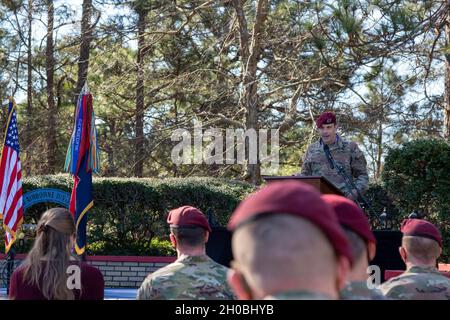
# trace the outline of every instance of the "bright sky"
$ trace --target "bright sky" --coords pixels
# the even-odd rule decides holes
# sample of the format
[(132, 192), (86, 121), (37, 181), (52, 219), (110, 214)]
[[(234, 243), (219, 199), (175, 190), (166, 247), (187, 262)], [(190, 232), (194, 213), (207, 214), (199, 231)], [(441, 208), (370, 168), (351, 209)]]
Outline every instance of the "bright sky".
[[(55, 5), (55, 20), (54, 25), (55, 29), (54, 36), (54, 42), (57, 43), (60, 38), (65, 35), (77, 35), (80, 33), (81, 29), (82, 0), (72, 0), (68, 1), (60, 0), (55, 0), (54, 7)], [(45, 38), (47, 30), (47, 13), (45, 8), (39, 8), (40, 11), (44, 11), (40, 15), (36, 14), (33, 22), (32, 29), (35, 45), (41, 45), (45, 48)], [(126, 7), (122, 6), (120, 7), (116, 7), (112, 5), (102, 5), (101, 10), (101, 17), (99, 23), (100, 24), (106, 21), (111, 15), (120, 13), (123, 14), (129, 12), (131, 16), (130, 10)], [(58, 21), (58, 10), (62, 10), (64, 6), (68, 8), (68, 10), (71, 14), (69, 20), (65, 21)], [(14, 96), (17, 103), (23, 103), (26, 99), (26, 92), (19, 89)], [(129, 45), (132, 47), (137, 47), (137, 40), (129, 40)], [(62, 23), (63, 25), (59, 27)]]
[[(81, 27), (80, 24), (83, 0), (73, 0), (69, 1), (59, 0), (55, 0), (55, 15), (57, 19), (61, 16), (57, 13), (66, 7), (70, 13), (68, 21), (55, 21), (55, 27), (54, 40), (57, 44), (63, 35), (79, 35)], [(45, 48), (46, 22), (46, 7), (35, 10), (35, 19), (33, 25), (33, 30), (35, 45), (41, 45)], [(101, 10), (101, 18), (99, 24), (101, 24), (114, 14), (118, 14), (133, 15), (127, 6), (102, 5)], [(366, 24), (364, 28), (374, 27), (380, 23), (381, 14), (377, 7), (373, 5), (370, 18), (366, 20)], [(402, 61), (395, 66), (396, 70), (401, 74), (405, 74), (409, 71), (415, 69), (414, 61)], [(436, 94), (441, 94), (444, 89), (440, 80), (432, 84), (427, 88), (429, 93)], [(405, 97), (405, 102), (411, 102), (419, 100), (423, 98), (423, 94), (416, 94), (412, 93)], [(350, 99), (346, 101), (353, 104), (358, 104), (362, 101), (356, 94), (350, 93), (345, 95)], [(26, 100), (26, 92), (22, 91), (18, 91), (15, 96), (16, 100), (20, 103)], [(362, 95), (367, 94), (367, 89), (364, 85), (360, 85), (354, 89)], [(136, 40), (132, 39), (127, 42), (132, 47), (137, 47)], [(58, 27), (61, 23), (66, 25)], [(42, 11), (38, 15), (37, 11)]]

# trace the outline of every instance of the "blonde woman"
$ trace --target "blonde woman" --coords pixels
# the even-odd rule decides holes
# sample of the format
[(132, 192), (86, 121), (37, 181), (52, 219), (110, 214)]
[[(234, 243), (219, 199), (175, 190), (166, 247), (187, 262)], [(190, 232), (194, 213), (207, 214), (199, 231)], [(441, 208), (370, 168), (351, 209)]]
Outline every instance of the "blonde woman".
[(62, 208), (52, 208), (43, 213), (37, 227), (37, 235), (33, 246), (26, 259), (19, 268), (15, 270), (11, 277), (9, 298), (20, 300), (100, 300), (104, 298), (104, 281), (101, 272), (96, 268), (77, 260), (71, 253), (75, 239), (76, 231), (75, 223), (69, 210)]

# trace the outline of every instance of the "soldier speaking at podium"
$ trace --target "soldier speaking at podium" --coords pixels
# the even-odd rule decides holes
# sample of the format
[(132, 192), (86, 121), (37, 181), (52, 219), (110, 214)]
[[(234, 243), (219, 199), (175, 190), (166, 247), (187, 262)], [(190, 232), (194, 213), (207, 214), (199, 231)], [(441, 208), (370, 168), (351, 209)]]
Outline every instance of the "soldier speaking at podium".
[(355, 142), (347, 141), (341, 138), (337, 133), (337, 126), (335, 113), (329, 112), (325, 112), (315, 121), (321, 137), (322, 138), (308, 146), (307, 152), (304, 156), (300, 176), (322, 176), (326, 178), (342, 191), (346, 197), (360, 204), (365, 202), (363, 195), (368, 188), (368, 177), (365, 157)]

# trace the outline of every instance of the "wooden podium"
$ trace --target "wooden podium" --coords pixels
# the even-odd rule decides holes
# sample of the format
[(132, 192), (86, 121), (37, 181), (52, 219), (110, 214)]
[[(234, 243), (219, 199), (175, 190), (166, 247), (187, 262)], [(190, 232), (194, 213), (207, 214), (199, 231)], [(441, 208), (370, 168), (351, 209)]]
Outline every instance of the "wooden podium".
[(310, 185), (316, 188), (320, 193), (325, 194), (334, 194), (344, 196), (341, 190), (338, 188), (326, 178), (321, 176), (263, 176), (263, 179), (269, 183), (275, 181), (296, 180)]

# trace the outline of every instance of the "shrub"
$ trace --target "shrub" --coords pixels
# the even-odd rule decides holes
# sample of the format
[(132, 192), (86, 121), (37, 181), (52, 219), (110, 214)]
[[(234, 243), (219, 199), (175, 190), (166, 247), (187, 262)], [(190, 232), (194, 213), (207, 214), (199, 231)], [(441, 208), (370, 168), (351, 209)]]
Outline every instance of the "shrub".
[(367, 210), (371, 224), (373, 229), (384, 229), (385, 227), (384, 222), (381, 217), (384, 211), (384, 209), (394, 225), (398, 226), (399, 222), (402, 218), (398, 210), (394, 204), (391, 198), (384, 187), (380, 184), (370, 184), (365, 196), (370, 206)]
[[(251, 185), (246, 183), (215, 178), (200, 178), (170, 178), (166, 179), (134, 178), (93, 178), (94, 206), (88, 213), (88, 254), (139, 255), (172, 255), (174, 252), (167, 241), (169, 231), (166, 221), (167, 212), (171, 209), (184, 205), (190, 205), (200, 208), (218, 226), (225, 226), (231, 213), (242, 199), (255, 188)], [(67, 175), (52, 175), (50, 176), (36, 176), (24, 179), (23, 183), (24, 193), (39, 188), (55, 188), (70, 192), (72, 187), (72, 179)], [(25, 218), (26, 223), (37, 223), (41, 214), (48, 208), (58, 206), (54, 204), (44, 203), (35, 205), (27, 210)]]
[(444, 244), (442, 260), (448, 260), (450, 256), (450, 239), (449, 235), (450, 221), (450, 146), (446, 141), (435, 139), (428, 140), (418, 140), (406, 143), (402, 147), (389, 150), (385, 162), (382, 178), (386, 189), (394, 201), (400, 212), (402, 218), (406, 217), (413, 211), (421, 211), (428, 220), (438, 225), (442, 233), (444, 240)]

